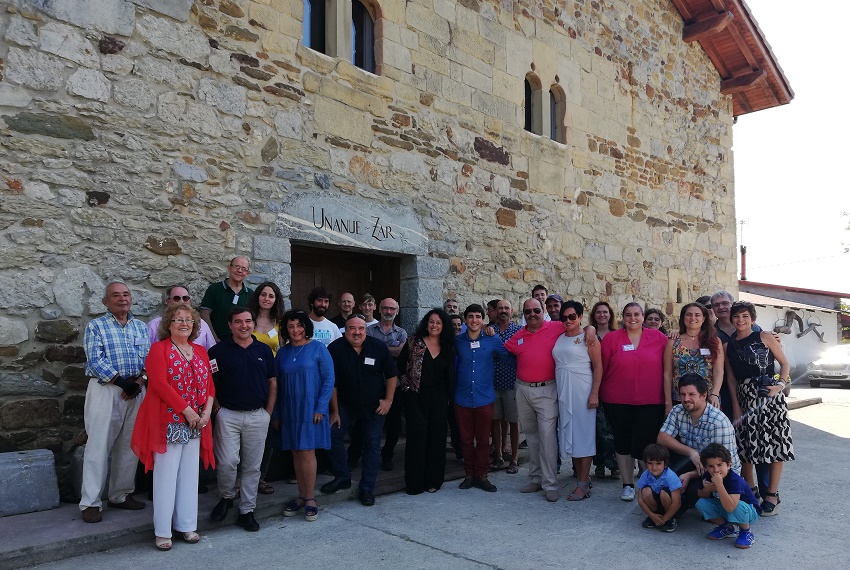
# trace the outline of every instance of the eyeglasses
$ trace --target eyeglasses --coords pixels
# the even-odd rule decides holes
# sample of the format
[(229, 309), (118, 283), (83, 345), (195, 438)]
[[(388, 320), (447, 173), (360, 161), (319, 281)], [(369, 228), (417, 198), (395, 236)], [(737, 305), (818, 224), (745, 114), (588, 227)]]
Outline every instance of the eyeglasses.
[(718, 307), (731, 306), (732, 304), (731, 302), (727, 301), (723, 301), (721, 302), (716, 302), (710, 305), (710, 308)]
[(574, 321), (578, 319), (578, 315), (574, 313), (570, 313), (572, 314), (568, 314), (561, 317), (561, 322), (568, 321)]
[(238, 265), (232, 265), (231, 263), (231, 266), (234, 270), (246, 273), (250, 273), (250, 272), (249, 268), (244, 266)]
[(539, 308), (534, 308), (532, 309), (524, 309), (523, 312), (524, 315), (539, 314), (543, 311)]
[(173, 319), (170, 321), (171, 323), (186, 324), (193, 324), (195, 321), (192, 319), (177, 318), (179, 319)]
[(191, 299), (191, 297), (187, 295), (185, 296), (174, 295), (171, 299), (175, 302), (180, 302), (182, 299), (182, 301), (188, 303)]

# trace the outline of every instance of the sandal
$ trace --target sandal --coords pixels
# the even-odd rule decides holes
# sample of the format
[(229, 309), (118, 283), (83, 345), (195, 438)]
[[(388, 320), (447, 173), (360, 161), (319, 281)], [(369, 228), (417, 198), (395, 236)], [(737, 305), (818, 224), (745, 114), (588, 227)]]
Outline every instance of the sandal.
[(493, 471), (500, 469), (504, 466), (504, 460), (500, 458), (492, 460), (489, 466), (490, 470)]
[(274, 487), (268, 484), (265, 480), (260, 480), (258, 486), (258, 493), (266, 495), (273, 494), (275, 491)]
[(307, 505), (306, 502), (312, 501), (316, 504), (315, 498), (304, 498), (305, 503), (303, 507), (304, 509), (305, 520), (309, 522), (313, 522), (317, 520), (318, 516), (318, 506), (314, 504), (315, 505)]
[(774, 493), (768, 492), (764, 492), (761, 494), (765, 497), (774, 497), (778, 500), (775, 504), (766, 500), (762, 501), (761, 506), (762, 512), (761, 516), (768, 517), (777, 515), (779, 511), (779, 507), (781, 502), (778, 491)]
[[(589, 488), (589, 481), (584, 481), (578, 483), (577, 487), (567, 496), (566, 501), (579, 501), (583, 500), (587, 498), (591, 495)], [(582, 494), (578, 494), (580, 491)]]
[(293, 499), (286, 503), (283, 513), (285, 517), (291, 517), (296, 515), (301, 509), (305, 507), (306, 499), (300, 496), (295, 499)]
[(171, 550), (172, 546), (172, 542), (171, 538), (155, 537), (155, 545), (158, 550), (163, 551), (167, 551)]
[(185, 542), (190, 544), (194, 544), (199, 542), (201, 537), (197, 532), (192, 531), (188, 532), (182, 532), (182, 538)]
[(518, 463), (514, 461), (511, 461), (506, 471), (507, 474), (517, 474), (518, 472)]

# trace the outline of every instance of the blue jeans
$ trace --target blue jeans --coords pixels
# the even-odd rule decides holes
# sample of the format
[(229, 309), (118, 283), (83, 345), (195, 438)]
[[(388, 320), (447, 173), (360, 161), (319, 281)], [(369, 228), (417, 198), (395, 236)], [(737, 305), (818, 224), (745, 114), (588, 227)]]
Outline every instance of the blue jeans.
[[(359, 419), (359, 424), (362, 428), (363, 451), (362, 460), (362, 474), (359, 486), (360, 490), (373, 492), (379, 468), (381, 436), (385, 418), (371, 410), (366, 412)], [(329, 457), (335, 477), (345, 480), (351, 480), (351, 471), (348, 464), (344, 438), (351, 428), (352, 419), (349, 411), (342, 404), (339, 408), (340, 420), (340, 427), (331, 426), (331, 448)]]

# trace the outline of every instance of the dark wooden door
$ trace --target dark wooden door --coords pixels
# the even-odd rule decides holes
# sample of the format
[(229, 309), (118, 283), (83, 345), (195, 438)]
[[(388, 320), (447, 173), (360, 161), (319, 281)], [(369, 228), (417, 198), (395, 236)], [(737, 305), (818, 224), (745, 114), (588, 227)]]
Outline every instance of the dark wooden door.
[(293, 307), (308, 310), (307, 297), (312, 289), (317, 286), (324, 286), (331, 293), (331, 305), (327, 316), (332, 317), (338, 314), (337, 300), (342, 292), (352, 292), (358, 307), (364, 293), (371, 293), (379, 303), (382, 298), (391, 297), (399, 301), (400, 287), (400, 258), (366, 253), (326, 249), (296, 245), (292, 245), (292, 272), (291, 301)]

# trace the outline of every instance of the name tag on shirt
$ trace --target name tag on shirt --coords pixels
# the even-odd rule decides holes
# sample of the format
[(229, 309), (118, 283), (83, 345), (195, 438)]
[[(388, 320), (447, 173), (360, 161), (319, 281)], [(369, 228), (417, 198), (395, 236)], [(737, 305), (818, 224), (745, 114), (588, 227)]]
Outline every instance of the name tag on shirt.
[(628, 345), (623, 345), (623, 351), (633, 351), (635, 350), (635, 346), (632, 344), (626, 344)]
[(375, 360), (374, 358), (366, 357), (364, 360), (364, 364), (374, 366), (375, 364)]
[(480, 341), (473, 341), (471, 342), (470, 343), (470, 348), (472, 349), (476, 349), (480, 348)]
[(135, 345), (140, 346), (149, 344), (149, 339), (141, 338), (141, 337), (135, 339)]
[(211, 372), (216, 373), (219, 371), (219, 370), (216, 359), (210, 359), (209, 363)]
[(235, 305), (238, 304), (239, 299), (239, 295), (237, 294), (235, 294), (231, 303)]
[(272, 329), (268, 331), (267, 335), (271, 338), (273, 339), (276, 338), (277, 334), (277, 332), (273, 327)]
[(524, 340), (524, 339), (520, 338), (522, 339), (518, 339), (517, 344), (518, 345), (522, 345)]
[(700, 354), (703, 356), (710, 356), (711, 352), (710, 353), (710, 349), (704, 348), (700, 348)]

